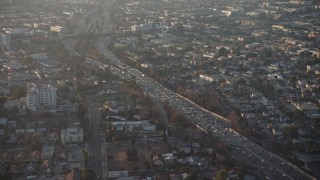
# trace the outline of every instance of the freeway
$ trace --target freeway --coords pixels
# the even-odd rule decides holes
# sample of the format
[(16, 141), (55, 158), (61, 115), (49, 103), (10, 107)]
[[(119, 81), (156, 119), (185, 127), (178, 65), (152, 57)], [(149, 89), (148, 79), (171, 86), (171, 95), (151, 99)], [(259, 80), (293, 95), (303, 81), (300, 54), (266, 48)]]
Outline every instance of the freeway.
[(108, 59), (110, 66), (110, 70), (116, 75), (127, 80), (135, 80), (146, 93), (153, 95), (161, 101), (166, 102), (172, 107), (182, 112), (192, 123), (205, 132), (212, 134), (216, 138), (224, 142), (233, 148), (233, 152), (236, 158), (248, 163), (249, 164), (255, 164), (257, 169), (265, 173), (266, 179), (316, 179), (294, 165), (280, 157), (264, 149), (230, 128), (230, 121), (227, 119), (217, 114), (211, 112), (205, 109), (186, 98), (166, 88), (158, 82), (137, 70), (123, 63), (113, 55), (110, 51), (106, 49), (102, 40), (97, 42), (96, 46), (100, 53)]

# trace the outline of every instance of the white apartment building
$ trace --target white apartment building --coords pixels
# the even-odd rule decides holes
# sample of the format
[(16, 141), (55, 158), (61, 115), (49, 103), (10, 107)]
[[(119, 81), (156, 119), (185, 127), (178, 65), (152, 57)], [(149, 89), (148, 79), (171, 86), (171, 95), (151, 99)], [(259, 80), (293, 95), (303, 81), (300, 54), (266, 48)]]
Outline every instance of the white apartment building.
[(81, 128), (69, 128), (65, 129), (62, 129), (61, 132), (61, 140), (62, 144), (69, 143), (82, 143), (83, 141), (83, 129)]
[(31, 91), (27, 93), (26, 102), (28, 110), (29, 109), (33, 111), (36, 111), (37, 110), (38, 100), (37, 102), (38, 97), (37, 99), (37, 93), (35, 91)]
[(39, 92), (39, 98), (40, 96), (39, 101), (40, 105), (51, 106), (56, 106), (57, 102), (56, 103), (57, 99), (56, 95), (57, 89), (53, 87), (48, 86), (50, 87), (42, 87), (38, 88)]
[(27, 107), (29, 109), (33, 111), (37, 111), (37, 110), (40, 106), (49, 107), (55, 107), (57, 104), (57, 88), (50, 86), (37, 87), (37, 86), (33, 84), (29, 85), (31, 84), (27, 85), (29, 86), (26, 99)]

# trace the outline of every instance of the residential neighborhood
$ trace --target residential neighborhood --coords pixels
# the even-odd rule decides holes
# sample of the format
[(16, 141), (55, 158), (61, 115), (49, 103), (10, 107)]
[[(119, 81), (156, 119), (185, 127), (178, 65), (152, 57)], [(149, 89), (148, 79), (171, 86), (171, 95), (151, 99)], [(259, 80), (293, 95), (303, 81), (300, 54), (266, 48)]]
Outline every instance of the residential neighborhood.
[(65, 179), (69, 180), (140, 179), (153, 180), (242, 179), (320, 179), (320, 2), (316, 0), (285, 0), (277, 1), (263, 0), (226, 1), (214, 0), (44, 0), (2, 0), (0, 7), (0, 179)]

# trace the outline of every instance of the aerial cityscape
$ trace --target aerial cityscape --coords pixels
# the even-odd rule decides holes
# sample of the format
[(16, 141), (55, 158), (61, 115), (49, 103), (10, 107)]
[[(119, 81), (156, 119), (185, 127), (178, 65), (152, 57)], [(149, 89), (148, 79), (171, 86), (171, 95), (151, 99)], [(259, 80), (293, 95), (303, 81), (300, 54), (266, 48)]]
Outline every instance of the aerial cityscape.
[(320, 0), (94, 0), (0, 0), (0, 180), (7, 180), (158, 180), (315, 180), (320, 178)]

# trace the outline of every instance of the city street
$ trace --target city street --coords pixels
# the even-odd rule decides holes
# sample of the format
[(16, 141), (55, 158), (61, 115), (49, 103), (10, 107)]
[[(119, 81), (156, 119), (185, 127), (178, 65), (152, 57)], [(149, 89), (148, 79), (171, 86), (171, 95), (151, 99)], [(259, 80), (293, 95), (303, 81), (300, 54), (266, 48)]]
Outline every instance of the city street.
[(89, 147), (89, 153), (88, 168), (93, 169), (96, 173), (96, 179), (98, 180), (102, 180), (103, 178), (103, 173), (101, 164), (102, 162), (102, 155), (101, 146), (100, 125), (100, 117), (99, 104), (93, 103), (95, 102), (90, 102), (90, 104), (88, 108), (89, 128), (89, 143), (88, 141)]

